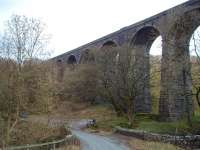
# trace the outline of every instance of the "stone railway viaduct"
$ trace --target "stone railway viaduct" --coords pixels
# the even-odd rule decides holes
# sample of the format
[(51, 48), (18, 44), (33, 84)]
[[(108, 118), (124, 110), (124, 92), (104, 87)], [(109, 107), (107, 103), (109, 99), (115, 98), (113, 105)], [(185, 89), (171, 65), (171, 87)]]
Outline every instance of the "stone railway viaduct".
[[(148, 75), (150, 71), (149, 58), (149, 52), (152, 44), (158, 36), (162, 36), (162, 50), (161, 73), (161, 85), (159, 105), (159, 112), (161, 116), (167, 120), (176, 120), (183, 117), (189, 113), (193, 113), (193, 105), (191, 93), (192, 87), (192, 83), (190, 69), (189, 43), (192, 35), (195, 30), (200, 24), (200, 0), (189, 0), (189, 1), (160, 13), (144, 20), (123, 28), (115, 32), (89, 43), (51, 59), (57, 63), (57, 64), (74, 63), (78, 64), (83, 62), (83, 58), (87, 55), (88, 51), (92, 49), (101, 49), (106, 46), (118, 46), (129, 45), (130, 49), (134, 50), (135, 56), (139, 63), (138, 67), (138, 71), (146, 72)], [(144, 84), (139, 97), (136, 101), (136, 112), (151, 112), (151, 102), (149, 86), (149, 78), (147, 78)]]

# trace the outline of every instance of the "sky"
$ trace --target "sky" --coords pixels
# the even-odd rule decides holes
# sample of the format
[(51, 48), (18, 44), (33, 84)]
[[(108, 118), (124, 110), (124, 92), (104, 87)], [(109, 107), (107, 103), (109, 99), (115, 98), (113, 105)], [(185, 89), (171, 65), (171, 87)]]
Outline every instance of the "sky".
[[(12, 14), (25, 15), (28, 17), (35, 17), (40, 19), (47, 24), (47, 30), (51, 35), (51, 39), (50, 46), (53, 50), (52, 57), (63, 53), (78, 47), (94, 40), (113, 32), (142, 20), (165, 10), (182, 3), (188, 0), (0, 0), (0, 33), (2, 33), (5, 25), (5, 21), (9, 19)], [(155, 55), (160, 53), (159, 50), (161, 38), (157, 40), (153, 46), (155, 50), (151, 52), (155, 54)]]

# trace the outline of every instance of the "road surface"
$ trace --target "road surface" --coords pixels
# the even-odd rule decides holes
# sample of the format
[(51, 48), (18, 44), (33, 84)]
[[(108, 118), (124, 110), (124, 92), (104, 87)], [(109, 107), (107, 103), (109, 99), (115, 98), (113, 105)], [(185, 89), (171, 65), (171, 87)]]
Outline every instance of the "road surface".
[(79, 138), (81, 142), (82, 150), (128, 150), (128, 148), (124, 145), (118, 141), (111, 138), (94, 134), (84, 132), (80, 130), (85, 127), (87, 124), (87, 120), (81, 120), (83, 121), (73, 122), (72, 122), (70, 126), (71, 126), (71, 130), (73, 134)]

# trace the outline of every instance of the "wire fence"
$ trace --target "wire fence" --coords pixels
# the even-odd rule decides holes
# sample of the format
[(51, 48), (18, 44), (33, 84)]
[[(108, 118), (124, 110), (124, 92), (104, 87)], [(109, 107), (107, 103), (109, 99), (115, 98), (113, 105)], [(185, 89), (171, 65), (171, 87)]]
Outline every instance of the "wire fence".
[(43, 150), (43, 149), (54, 150), (61, 146), (61, 145), (66, 146), (66, 147), (71, 145), (80, 146), (80, 142), (79, 142), (78, 138), (77, 138), (73, 135), (68, 135), (63, 139), (59, 140), (45, 143), (38, 144), (26, 145), (22, 146), (18, 146), (8, 147), (1, 150), (31, 150), (35, 149), (34, 150), (38, 149)]
[[(75, 136), (70, 134), (71, 135), (68, 135), (63, 139), (50, 142), (43, 143), (39, 144), (35, 144), (20, 146), (7, 147), (2, 149), (0, 147), (0, 150), (48, 150), (63, 149), (72, 150), (75, 148), (69, 148), (71, 147), (75, 147), (73, 146), (80, 147), (80, 143), (79, 139)], [(65, 127), (68, 132), (69, 129)], [(60, 148), (61, 147), (63, 148)]]

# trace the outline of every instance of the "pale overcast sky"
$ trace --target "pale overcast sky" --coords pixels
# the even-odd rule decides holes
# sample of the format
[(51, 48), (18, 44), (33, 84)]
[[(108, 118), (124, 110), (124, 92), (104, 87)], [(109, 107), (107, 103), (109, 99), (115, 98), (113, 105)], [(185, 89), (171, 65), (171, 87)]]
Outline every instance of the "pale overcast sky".
[(165, 10), (172, 7), (187, 1), (188, 0), (0, 0), (0, 32), (2, 32), (5, 21), (9, 19), (12, 14), (20, 14), (32, 17), (38, 17), (42, 19), (48, 26), (47, 31), (52, 35), (51, 46), (54, 50), (53, 56), (60, 54), (73, 49), (108, 34), (126, 26), (133, 24), (138, 21), (142, 20)]

